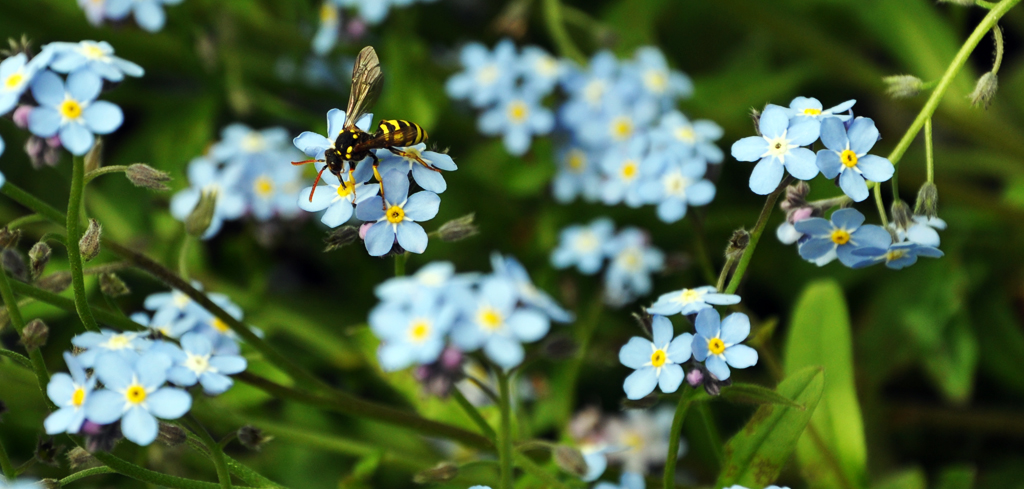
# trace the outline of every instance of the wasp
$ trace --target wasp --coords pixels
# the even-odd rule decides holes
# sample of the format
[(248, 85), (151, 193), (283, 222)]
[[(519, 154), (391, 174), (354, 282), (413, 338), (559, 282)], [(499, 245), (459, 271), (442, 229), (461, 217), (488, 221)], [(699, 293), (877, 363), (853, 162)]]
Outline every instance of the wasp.
[[(360, 51), (356, 58), (352, 75), (352, 84), (346, 111), (346, 121), (334, 140), (333, 146), (327, 149), (323, 160), (315, 159), (291, 163), (296, 166), (314, 162), (326, 162), (325, 166), (318, 172), (310, 197), (310, 201), (324, 171), (328, 169), (340, 180), (343, 189), (355, 184), (352, 174), (356, 163), (368, 157), (372, 158), (373, 173), (379, 184), (382, 204), (386, 211), (385, 190), (378, 169), (380, 161), (373, 149), (386, 149), (398, 156), (414, 160), (428, 169), (438, 172), (442, 171), (432, 166), (416, 154), (405, 152), (399, 148), (420, 144), (428, 138), (427, 132), (418, 124), (403, 120), (381, 120), (373, 134), (367, 133), (356, 126), (356, 122), (374, 105), (382, 89), (383, 79), (378, 57), (372, 46), (367, 46)], [(343, 176), (347, 166), (348, 181)]]

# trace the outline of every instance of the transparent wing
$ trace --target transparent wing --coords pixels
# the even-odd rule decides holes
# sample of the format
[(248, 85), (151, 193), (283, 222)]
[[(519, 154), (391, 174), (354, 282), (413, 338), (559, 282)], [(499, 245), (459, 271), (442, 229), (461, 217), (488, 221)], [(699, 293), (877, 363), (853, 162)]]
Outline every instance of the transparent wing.
[(383, 79), (378, 57), (373, 47), (367, 46), (362, 49), (356, 58), (353, 70), (351, 91), (346, 112), (345, 130), (354, 127), (359, 118), (368, 111), (376, 101), (382, 88)]

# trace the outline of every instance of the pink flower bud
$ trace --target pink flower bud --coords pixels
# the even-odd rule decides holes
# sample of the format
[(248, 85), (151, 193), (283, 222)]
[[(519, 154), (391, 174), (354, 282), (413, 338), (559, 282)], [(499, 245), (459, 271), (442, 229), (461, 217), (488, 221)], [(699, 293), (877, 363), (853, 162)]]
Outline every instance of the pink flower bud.
[(46, 142), (49, 147), (54, 148), (60, 148), (62, 145), (59, 136), (53, 136), (51, 137), (46, 139)]
[(371, 226), (375, 223), (367, 222), (361, 225), (359, 229), (359, 235), (360, 239), (365, 240), (366, 235), (370, 226)]
[(812, 216), (813, 208), (809, 207), (804, 207), (793, 210), (788, 217), (788, 219), (791, 223), (795, 223), (802, 220), (806, 219)]
[(693, 387), (696, 387), (702, 384), (703, 378), (703, 374), (699, 368), (696, 368), (687, 373), (686, 378), (687, 383)]
[(19, 105), (14, 112), (13, 117), (14, 122), (19, 128), (26, 129), (28, 126), (28, 122), (29, 116), (35, 107), (28, 105)]

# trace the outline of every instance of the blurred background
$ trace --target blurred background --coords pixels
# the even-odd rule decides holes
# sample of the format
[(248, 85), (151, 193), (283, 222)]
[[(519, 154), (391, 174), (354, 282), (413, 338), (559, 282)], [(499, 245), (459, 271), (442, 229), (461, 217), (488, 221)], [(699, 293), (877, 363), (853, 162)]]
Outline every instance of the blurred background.
[[(639, 331), (629, 315), (662, 293), (706, 283), (694, 260), (696, 237), (691, 220), (664, 225), (649, 206), (637, 209), (580, 202), (562, 206), (553, 200), (549, 186), (557, 168), (554, 141), (539, 137), (522, 158), (508, 154), (500, 141), (477, 132), (475, 111), (445, 95), (444, 81), (459, 69), (459, 47), (474, 40), (490, 47), (504, 37), (558, 54), (543, 18), (542, 1), (441, 0), (392, 9), (379, 25), (347, 26), (333, 51), (319, 58), (310, 47), (320, 21), (320, 4), (308, 1), (192, 0), (166, 6), (167, 24), (154, 34), (129, 22), (93, 26), (73, 0), (6, 0), (0, 4), (0, 37), (29, 37), (36, 46), (55, 41), (103, 40), (147, 72), (103, 96), (124, 108), (125, 126), (105, 139), (104, 165), (147, 163), (174, 176), (171, 192), (157, 193), (134, 187), (124, 178), (101, 177), (87, 189), (86, 211), (103, 223), (104, 233), (169, 265), (176, 264), (184, 230), (167, 210), (172, 193), (188, 186), (185, 166), (219, 140), (221, 128), (238, 121), (257, 129), (282, 125), (294, 136), (305, 130), (323, 133), (328, 109), (345, 107), (352, 58), (364, 44), (376, 47), (386, 79), (374, 116), (421, 123), (437, 146), (449, 149), (460, 169), (449, 173), (438, 217), (424, 224), (428, 232), (459, 216), (474, 212), (481, 234), (453, 244), (432, 239), (426, 252), (408, 259), (410, 273), (432, 260), (451, 260), (461, 272), (490, 270), (489, 254), (496, 250), (519, 257), (537, 283), (580, 317), (578, 324), (554, 328), (523, 376), (533, 388), (520, 421), (533, 436), (567, 440), (569, 416), (590, 405), (617, 414), (627, 371), (617, 361), (618, 348)], [(783, 356), (797, 297), (814, 280), (830, 278), (841, 284), (851, 319), (856, 397), (834, 410), (837, 425), (859, 403), (867, 449), (867, 473), (853, 487), (1024, 487), (1024, 374), (1024, 288), (1021, 253), (1024, 224), (1024, 10), (1016, 8), (1002, 22), (1007, 47), (992, 107), (971, 109), (967, 95), (992, 62), (993, 40), (985, 37), (935, 113), (935, 154), (945, 257), (902, 270), (814, 267), (773, 237), (783, 213), (774, 214), (739, 292), (764, 340), (761, 357)], [(749, 111), (770, 102), (786, 106), (796, 96), (814, 96), (828, 107), (855, 98), (857, 114), (873, 118), (883, 136), (874, 153), (887, 155), (914, 118), (928, 94), (897, 101), (886, 96), (882, 76), (910, 73), (926, 81), (937, 80), (986, 11), (920, 0), (806, 0), (682, 2), (667, 0), (566, 0), (568, 32), (587, 57), (605, 48), (626, 59), (640, 46), (653, 45), (695, 82), (694, 96), (679, 105), (686, 114), (715, 121), (726, 130), (718, 144), (726, 153), (734, 140), (753, 134)], [(394, 274), (391, 260), (369, 257), (360, 244), (324, 254), (325, 227), (305, 212), (295, 219), (229, 221), (215, 237), (191, 248), (186, 267), (208, 290), (228, 294), (282, 351), (343, 390), (469, 427), (469, 421), (453, 404), (425, 395), (408, 372), (382, 375), (373, 356), (376, 343), (364, 324), (375, 301), (373, 287)], [(195, 414), (219, 436), (250, 422), (276, 436), (259, 454), (231, 444), (227, 451), (266, 476), (292, 487), (408, 487), (411, 474), (442, 459), (466, 455), (392, 427), (336, 415), (272, 398), (243, 384), (221, 398), (197, 400)], [(601, 216), (647, 230), (674, 265), (655, 277), (654, 294), (620, 308), (600, 307), (600, 283), (575, 272), (553, 270), (548, 260), (561, 228)], [(732, 230), (752, 227), (764, 201), (746, 187), (752, 165), (726, 157), (716, 181), (718, 193), (711, 205), (698, 209), (716, 270)], [(33, 454), (45, 412), (32, 378), (9, 362), (0, 362), (0, 397), (9, 407), (0, 424), (0, 438), (18, 464)], [(28, 133), (7, 120), (0, 122), (0, 134), (8, 145), (0, 164), (6, 178), (56, 207), (66, 207), (71, 168), (67, 153), (56, 166), (34, 170), (22, 149)], [(739, 430), (755, 408), (718, 402), (711, 405), (715, 436), (693, 418), (685, 425), (689, 449), (679, 464), (694, 485), (710, 485), (719, 467), (709, 441)], [(144, 449), (124, 444), (121, 455), (156, 471), (215, 481), (210, 462), (183, 447), (152, 446)], [(586, 320), (597, 324), (576, 386), (563, 385), (569, 363), (547, 355), (551, 341), (572, 337)], [(33, 303), (24, 314), (45, 319), (52, 329), (46, 354), (51, 371), (63, 370), (60, 349), (80, 327), (75, 316)], [(900, 194), (910, 202), (925, 179), (923, 142), (918, 138), (899, 165)], [(144, 297), (165, 288), (139, 272), (123, 272), (132, 294), (116, 300), (124, 312), (141, 310)], [(771, 386), (777, 381), (770, 359), (741, 373), (742, 380)], [(792, 463), (783, 472), (779, 484), (808, 488), (808, 464)], [(76, 483), (82, 487), (142, 487), (142, 483), (111, 474)], [(839, 195), (839, 190), (822, 177), (812, 182), (812, 199)], [(27, 210), (2, 197), (0, 223), (22, 216)], [(29, 472), (42, 478), (66, 475), (64, 467), (35, 466)], [(36, 224), (26, 228), (23, 253), (47, 228)], [(857, 206), (873, 223), (879, 221), (870, 200)], [(0, 341), (14, 349), (15, 334), (0, 328)], [(57, 252), (49, 270), (66, 269), (63, 252)], [(252, 362), (256, 373), (281, 377), (264, 364)], [(101, 301), (96, 282), (87, 280), (94, 302)], [(343, 23), (356, 19), (357, 11), (343, 9)]]

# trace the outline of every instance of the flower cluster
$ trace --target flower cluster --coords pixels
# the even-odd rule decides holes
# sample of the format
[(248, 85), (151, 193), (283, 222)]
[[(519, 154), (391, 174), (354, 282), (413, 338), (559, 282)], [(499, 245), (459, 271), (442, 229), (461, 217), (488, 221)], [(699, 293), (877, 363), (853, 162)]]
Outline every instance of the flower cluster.
[(606, 260), (608, 264), (604, 276), (606, 303), (615, 306), (621, 306), (649, 293), (652, 289), (651, 274), (662, 270), (664, 263), (664, 254), (650, 243), (650, 238), (646, 232), (637, 228), (627, 227), (615, 233), (613, 222), (607, 218), (599, 218), (586, 225), (571, 225), (561, 230), (558, 247), (552, 252), (551, 261), (554, 268), (563, 269), (574, 266), (584, 275), (594, 275), (600, 271)]
[(491, 258), (495, 270), (490, 274), (456, 274), (450, 262), (432, 262), (410, 277), (397, 277), (384, 282), (376, 288), (376, 294), (381, 301), (369, 314), (369, 323), (372, 331), (382, 342), (378, 354), (382, 368), (387, 371), (399, 370), (414, 365), (429, 365), (438, 360), (448, 341), (459, 350), (467, 352), (481, 349), (488, 358), (502, 368), (512, 368), (522, 363), (525, 353), (522, 344), (535, 342), (547, 334), (551, 321), (563, 322), (572, 321), (572, 315), (558, 306), (552, 298), (533, 285), (521, 264), (513, 258), (496, 254)]
[(225, 221), (251, 215), (259, 221), (265, 221), (277, 216), (293, 218), (299, 211), (295, 197), (304, 182), (300, 168), (287, 164), (299, 156), (288, 143), (290, 136), (285, 128), (275, 127), (257, 131), (237, 122), (226, 127), (221, 131), (221, 140), (211, 146), (207, 154), (193, 159), (188, 166), (187, 173), (190, 186), (173, 196), (170, 207), (171, 215), (184, 222), (199, 203), (204, 193), (214, 193), (216, 199), (210, 224), (203, 235), (204, 240), (217, 234)]
[[(320, 177), (327, 185), (306, 187), (299, 192), (298, 207), (310, 212), (325, 211), (320, 220), (331, 228), (347, 223), (354, 215), (365, 223), (360, 232), (369, 255), (382, 256), (392, 252), (396, 242), (401, 249), (415, 253), (422, 253), (426, 249), (428, 241), (427, 234), (419, 223), (436, 217), (440, 203), (439, 195), (448, 187), (440, 172), (457, 170), (454, 160), (447, 154), (426, 150), (425, 144), (395, 149), (397, 153), (387, 149), (372, 150), (380, 162), (378, 170), (382, 182), (367, 184), (373, 176), (372, 158), (368, 157), (359, 162), (346, 162), (343, 170), (344, 182), (322, 166), (326, 151), (334, 149), (337, 136), (342, 132), (346, 119), (345, 111), (333, 109), (327, 113), (327, 136), (307, 131), (292, 140), (295, 147), (315, 160)], [(373, 114), (367, 114), (355, 123), (358, 128), (368, 131)], [(382, 187), (384, 191), (383, 199), (378, 193)], [(414, 192), (413, 183), (420, 191)]]
[(624, 381), (624, 391), (629, 399), (638, 400), (652, 393), (657, 386), (664, 393), (676, 392), (685, 377), (682, 365), (692, 357), (695, 362), (704, 362), (704, 366), (717, 380), (726, 381), (731, 375), (730, 367), (743, 369), (757, 364), (758, 355), (754, 349), (740, 343), (750, 334), (750, 320), (744, 313), (734, 313), (722, 320), (715, 308), (707, 307), (699, 311), (694, 322), (697, 334), (684, 333), (675, 337), (671, 321), (662, 315), (653, 315), (651, 325), (653, 341), (639, 337), (633, 337), (620, 349), (619, 359), (622, 364), (636, 370)]
[[(39, 54), (31, 58), (24, 52), (13, 55), (0, 62), (0, 116), (15, 109), (15, 122), (32, 133), (36, 139), (46, 140), (47, 145), (53, 148), (62, 146), (75, 155), (83, 155), (92, 148), (96, 135), (110, 134), (123, 124), (123, 112), (117, 105), (97, 99), (104, 86), (104, 81), (119, 82), (126, 76), (142, 77), (144, 70), (137, 65), (115, 56), (112, 46), (105, 42), (83, 41), (78, 43), (57, 42), (44, 45)], [(31, 93), (34, 104), (23, 100), (26, 93)], [(30, 141), (29, 147), (43, 147)], [(4, 145), (0, 141), (0, 153)]]
[[(588, 469), (582, 480), (589, 482), (596, 480), (604, 473), (609, 463), (620, 464), (623, 473), (642, 478), (650, 468), (664, 463), (669, 441), (674, 410), (670, 408), (662, 408), (648, 411), (640, 410), (630, 410), (623, 414), (612, 416), (601, 412), (595, 408), (588, 408), (576, 414), (569, 424), (570, 437), (578, 444)], [(687, 448), (684, 440), (680, 440), (679, 456), (685, 455)]]
[(139, 26), (149, 32), (156, 32), (161, 30), (166, 22), (166, 15), (163, 9), (163, 5), (174, 5), (179, 4), (184, 0), (78, 0), (78, 4), (84, 11), (89, 22), (95, 26), (103, 25), (104, 19), (116, 22), (121, 21), (132, 15)]
[(418, 1), (425, 3), (432, 2), (437, 0), (325, 0), (321, 6), (319, 13), (320, 24), (312, 42), (313, 51), (318, 55), (322, 56), (328, 53), (337, 43), (342, 23), (342, 9), (350, 8), (358, 12), (357, 16), (351, 21), (347, 29), (356, 38), (365, 28), (365, 24), (375, 25), (385, 21), (391, 7), (406, 7)]

